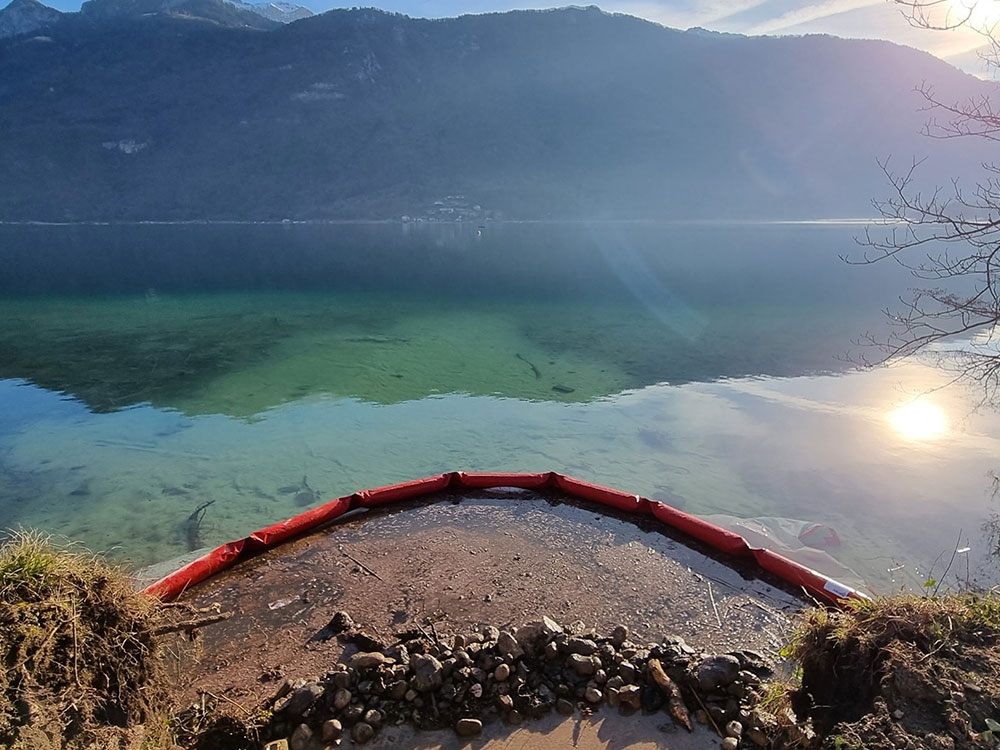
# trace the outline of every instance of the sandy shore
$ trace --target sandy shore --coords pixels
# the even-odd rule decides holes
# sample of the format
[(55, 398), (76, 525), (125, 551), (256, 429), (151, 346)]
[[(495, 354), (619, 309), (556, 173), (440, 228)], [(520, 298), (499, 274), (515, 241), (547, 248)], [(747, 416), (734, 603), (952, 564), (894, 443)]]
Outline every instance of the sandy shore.
[[(346, 610), (371, 636), (390, 642), (398, 632), (431, 627), (442, 636), (473, 631), (485, 624), (517, 626), (546, 614), (565, 624), (576, 619), (607, 633), (619, 624), (627, 626), (637, 642), (678, 634), (694, 647), (715, 651), (753, 649), (773, 659), (789, 630), (791, 617), (805, 602), (750, 570), (738, 570), (667, 533), (658, 522), (632, 518), (590, 505), (515, 491), (484, 491), (470, 495), (395, 506), (348, 517), (329, 528), (250, 561), (199, 586), (183, 599), (198, 607), (218, 606), (233, 617), (205, 629), (196, 659), (185, 658), (177, 669), (182, 701), (195, 701), (204, 690), (250, 711), (271, 696), (284, 678), (312, 678), (323, 674), (343, 656), (344, 646), (336, 639), (317, 639), (335, 611)], [(624, 717), (606, 706), (591, 716), (553, 716), (512, 729), (494, 721), (472, 745), (502, 748), (581, 747), (640, 747), (677, 749), (718, 746), (713, 733), (677, 731), (665, 713)], [(449, 732), (414, 732), (406, 727), (385, 727), (371, 747), (457, 747), (471, 744)]]

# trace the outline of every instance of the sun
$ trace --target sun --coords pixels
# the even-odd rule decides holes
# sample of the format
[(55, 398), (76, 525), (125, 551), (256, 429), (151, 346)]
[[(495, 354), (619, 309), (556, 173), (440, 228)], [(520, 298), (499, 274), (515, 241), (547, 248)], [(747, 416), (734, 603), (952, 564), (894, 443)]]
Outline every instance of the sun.
[(931, 440), (943, 436), (947, 430), (947, 419), (944, 411), (937, 405), (927, 401), (916, 400), (899, 407), (891, 414), (890, 421), (893, 429), (906, 438), (913, 440)]
[(973, 30), (991, 33), (1000, 23), (1000, 0), (947, 0), (950, 8), (946, 25), (952, 25), (959, 22)]

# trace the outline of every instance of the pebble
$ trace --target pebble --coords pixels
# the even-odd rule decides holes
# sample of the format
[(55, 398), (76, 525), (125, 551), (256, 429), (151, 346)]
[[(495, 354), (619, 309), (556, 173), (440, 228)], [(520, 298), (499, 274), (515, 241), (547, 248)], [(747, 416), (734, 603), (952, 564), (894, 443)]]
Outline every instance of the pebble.
[(463, 718), (458, 720), (455, 726), (455, 731), (459, 736), (466, 737), (476, 736), (480, 734), (482, 730), (482, 724), (481, 720), (474, 718)]
[(641, 706), (641, 688), (633, 684), (628, 684), (619, 689), (618, 694), (620, 704), (638, 710)]
[(364, 722), (358, 722), (353, 728), (351, 734), (353, 740), (360, 745), (368, 742), (374, 737), (375, 731), (372, 726)]
[(602, 692), (598, 689), (594, 687), (588, 687), (585, 692), (584, 697), (587, 702), (592, 704), (596, 704), (601, 702), (603, 698)]
[(575, 713), (575, 707), (573, 703), (563, 698), (561, 698), (556, 701), (555, 707), (557, 712), (562, 715), (568, 716)]
[(326, 628), (335, 635), (351, 630), (355, 629), (356, 625), (350, 615), (344, 611), (336, 611), (333, 616), (326, 626)]
[(722, 750), (737, 750), (739, 746), (739, 740), (733, 737), (727, 737), (723, 739), (721, 744)]
[(513, 635), (506, 631), (501, 631), (496, 642), (497, 650), (502, 656), (514, 659), (520, 658), (524, 654), (523, 650)]
[(306, 750), (312, 738), (312, 731), (308, 725), (304, 724), (300, 724), (293, 732), (289, 740), (289, 745), (291, 750)]
[(359, 670), (369, 670), (379, 666), (387, 661), (387, 657), (381, 653), (375, 652), (360, 652), (351, 656), (348, 662), (350, 667)]
[(407, 683), (403, 680), (399, 680), (389, 685), (388, 692), (390, 698), (397, 701), (404, 699), (407, 691)]
[(345, 724), (354, 724), (361, 721), (364, 713), (364, 707), (357, 705), (352, 705), (347, 707), (342, 714), (342, 719)]
[(629, 631), (627, 627), (619, 624), (613, 631), (611, 637), (611, 641), (615, 648), (619, 648), (629, 639)]
[(329, 719), (323, 723), (321, 730), (321, 740), (325, 743), (334, 742), (342, 738), (343, 728), (341, 722), (336, 719)]
[(515, 638), (522, 648), (528, 651), (536, 651), (557, 635), (563, 632), (562, 628), (551, 618), (545, 616), (539, 621), (528, 623), (515, 631)]
[(275, 709), (275, 713), (282, 713), (292, 716), (296, 716), (300, 715), (308, 709), (319, 697), (323, 695), (324, 690), (321, 686), (314, 682), (310, 682), (299, 688), (293, 692), (279, 705)]
[(738, 721), (733, 720), (727, 723), (725, 728), (727, 737), (741, 738), (743, 732), (743, 725)]
[(623, 661), (618, 668), (618, 673), (625, 683), (630, 683), (635, 680), (636, 672), (634, 665), (627, 661)]
[(595, 674), (597, 666), (592, 658), (588, 656), (584, 656), (577, 654), (571, 654), (567, 660), (567, 665), (577, 674), (583, 676), (587, 676)]
[(327, 681), (334, 689), (349, 688), (351, 684), (351, 674), (346, 670), (346, 666), (342, 665), (344, 669), (330, 673), (327, 677)]
[(505, 682), (509, 677), (511, 673), (511, 669), (509, 665), (505, 663), (501, 663), (494, 671), (494, 679), (498, 682)]
[(351, 692), (345, 688), (341, 688), (336, 691), (333, 698), (333, 706), (335, 710), (341, 710), (350, 704), (353, 696)]
[(410, 666), (413, 671), (413, 687), (419, 692), (429, 692), (440, 688), (443, 682), (441, 663), (432, 655), (418, 654), (411, 657)]

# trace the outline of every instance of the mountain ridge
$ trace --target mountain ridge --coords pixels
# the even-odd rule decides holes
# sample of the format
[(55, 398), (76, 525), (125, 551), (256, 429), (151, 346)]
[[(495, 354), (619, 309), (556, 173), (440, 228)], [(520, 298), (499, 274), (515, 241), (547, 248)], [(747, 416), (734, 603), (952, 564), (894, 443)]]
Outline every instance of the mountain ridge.
[[(0, 154), (10, 178), (0, 182), (0, 220), (205, 220), (530, 218), (751, 218), (784, 219), (863, 215), (887, 186), (875, 162), (893, 153), (898, 162), (932, 153), (923, 170), (929, 181), (944, 184), (954, 173), (967, 174), (983, 161), (972, 143), (932, 143), (917, 136), (924, 119), (913, 86), (930, 80), (945, 98), (963, 99), (992, 89), (923, 52), (886, 43), (824, 37), (751, 37), (684, 32), (592, 7), (461, 16), (455, 19), (415, 19), (374, 9), (331, 11), (286, 25), (250, 26), (242, 15), (212, 18), (224, 0), (170, 0), (168, 11), (153, 16), (87, 12), (88, 23), (63, 19), (45, 32), (51, 40), (41, 46), (26, 38), (0, 40)], [(93, 0), (87, 5), (109, 11), (124, 3), (155, 3), (163, 0)]]

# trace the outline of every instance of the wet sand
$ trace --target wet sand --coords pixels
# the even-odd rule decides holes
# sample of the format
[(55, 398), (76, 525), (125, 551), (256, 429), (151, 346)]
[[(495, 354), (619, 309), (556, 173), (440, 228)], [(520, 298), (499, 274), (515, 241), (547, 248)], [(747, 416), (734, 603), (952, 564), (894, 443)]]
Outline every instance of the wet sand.
[[(750, 569), (737, 568), (671, 535), (655, 520), (631, 518), (594, 505), (526, 492), (501, 490), (445, 497), (352, 515), (322, 531), (283, 546), (206, 582), (183, 598), (197, 607), (217, 605), (234, 616), (204, 630), (198, 658), (179, 665), (181, 701), (194, 701), (203, 690), (251, 710), (271, 696), (283, 679), (319, 677), (341, 658), (344, 648), (336, 639), (316, 640), (336, 610), (346, 610), (370, 635), (391, 643), (393, 634), (421, 627), (443, 635), (469, 632), (484, 625), (518, 625), (547, 615), (564, 624), (578, 619), (604, 632), (624, 623), (640, 643), (678, 634), (694, 647), (717, 651), (751, 648), (773, 658), (790, 628), (790, 618), (805, 602)], [(472, 747), (525, 748), (562, 746), (695, 748), (718, 746), (712, 732), (678, 733), (665, 713), (624, 717), (605, 706), (592, 716), (550, 717), (513, 730), (495, 721)], [(449, 731), (415, 733), (407, 727), (387, 727), (371, 747), (456, 747), (470, 745)]]

